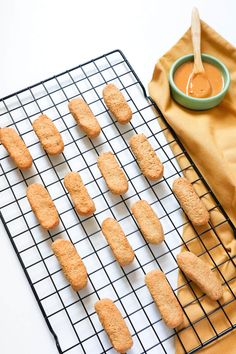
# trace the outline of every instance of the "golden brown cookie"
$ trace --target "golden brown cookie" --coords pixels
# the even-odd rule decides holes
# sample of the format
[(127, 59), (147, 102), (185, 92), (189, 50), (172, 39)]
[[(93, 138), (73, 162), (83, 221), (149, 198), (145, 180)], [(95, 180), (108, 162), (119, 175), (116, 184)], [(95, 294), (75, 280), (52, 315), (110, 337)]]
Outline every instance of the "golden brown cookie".
[(145, 278), (146, 284), (159, 310), (164, 321), (169, 328), (175, 328), (180, 325), (183, 321), (184, 317), (183, 315), (183, 311), (178, 301), (175, 296), (173, 291), (167, 280), (165, 275), (162, 271), (158, 270), (152, 270), (146, 274)]
[(131, 210), (138, 224), (143, 235), (147, 242), (154, 244), (158, 244), (164, 240), (164, 235), (162, 226), (159, 219), (154, 211), (150, 205), (144, 200), (139, 200), (132, 205)]
[(121, 266), (125, 266), (129, 264), (133, 261), (134, 257), (134, 252), (127, 239), (120, 225), (115, 219), (111, 218), (108, 218), (103, 221), (102, 226), (102, 231), (107, 241), (111, 248), (116, 259)]
[(87, 273), (86, 268), (82, 260), (73, 244), (68, 240), (58, 239), (52, 243), (51, 247), (61, 266), (64, 274), (74, 291), (78, 291), (85, 287), (87, 283)]
[(68, 105), (70, 111), (72, 115), (76, 121), (81, 130), (85, 132), (89, 138), (93, 138), (97, 137), (100, 133), (101, 129), (99, 124), (96, 118), (87, 104), (82, 98), (75, 98), (70, 101)]
[(64, 181), (65, 186), (68, 191), (75, 206), (76, 211), (81, 215), (86, 216), (93, 214), (96, 210), (95, 205), (86, 188), (79, 174), (79, 173), (74, 172), (70, 172), (65, 176)]
[(187, 251), (185, 251), (177, 255), (177, 262), (180, 268), (186, 275), (190, 279), (195, 283), (196, 283), (203, 293), (205, 293), (213, 300), (217, 300), (221, 298), (223, 294), (223, 288), (220, 281), (217, 277), (215, 273), (211, 270), (210, 265), (194, 254)]
[(209, 213), (206, 208), (204, 204), (198, 196), (190, 182), (184, 177), (180, 177), (174, 181), (172, 187), (173, 191), (177, 198), (181, 206), (193, 224), (197, 226), (206, 225), (209, 220)]
[(24, 142), (18, 134), (13, 128), (0, 128), (0, 141), (4, 147), (5, 147), (8, 152), (10, 156), (14, 161), (18, 168), (23, 170), (31, 167), (32, 165), (32, 158), (30, 153), (27, 147)]
[(36, 183), (29, 185), (27, 189), (27, 197), (33, 211), (42, 227), (47, 230), (56, 227), (59, 223), (59, 218), (57, 210), (51, 197), (47, 190), (40, 184)]
[(125, 124), (129, 122), (131, 120), (132, 116), (132, 112), (129, 106), (120, 90), (113, 84), (107, 84), (103, 90), (103, 96), (105, 103), (107, 107), (120, 124)]
[(98, 166), (102, 175), (105, 180), (108, 187), (113, 194), (120, 195), (126, 193), (128, 189), (128, 182), (126, 177), (123, 171), (119, 165), (115, 157), (112, 152), (106, 152), (101, 154), (98, 158)]
[(44, 149), (49, 155), (56, 155), (61, 153), (64, 149), (64, 143), (60, 134), (58, 130), (52, 120), (45, 115), (40, 115), (32, 124), (34, 130)]
[(147, 138), (144, 134), (135, 134), (129, 141), (131, 149), (136, 158), (140, 168), (145, 177), (149, 178), (151, 180), (157, 180), (162, 178), (163, 174), (163, 166), (157, 155), (149, 142)]
[(109, 299), (103, 299), (95, 302), (95, 310), (103, 327), (107, 334), (115, 350), (120, 353), (125, 353), (132, 347), (133, 343), (132, 337), (126, 324), (120, 312), (114, 303)]

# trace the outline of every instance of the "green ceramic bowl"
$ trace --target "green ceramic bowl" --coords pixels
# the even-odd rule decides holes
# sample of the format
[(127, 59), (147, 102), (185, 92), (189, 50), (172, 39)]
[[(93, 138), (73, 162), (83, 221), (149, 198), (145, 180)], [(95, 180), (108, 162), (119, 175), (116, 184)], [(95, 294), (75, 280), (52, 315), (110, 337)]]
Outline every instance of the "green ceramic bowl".
[(194, 110), (206, 110), (214, 107), (218, 105), (223, 99), (229, 87), (230, 83), (230, 76), (229, 72), (227, 68), (221, 61), (210, 55), (206, 54), (202, 54), (202, 58), (203, 62), (207, 62), (212, 64), (218, 68), (221, 72), (224, 80), (224, 85), (221, 92), (215, 96), (207, 98), (195, 98), (187, 95), (180, 90), (178, 88), (175, 84), (173, 77), (176, 69), (184, 63), (188, 61), (193, 61), (193, 54), (189, 54), (182, 57), (175, 61), (172, 65), (169, 74), (169, 82), (172, 96), (176, 102), (187, 108)]

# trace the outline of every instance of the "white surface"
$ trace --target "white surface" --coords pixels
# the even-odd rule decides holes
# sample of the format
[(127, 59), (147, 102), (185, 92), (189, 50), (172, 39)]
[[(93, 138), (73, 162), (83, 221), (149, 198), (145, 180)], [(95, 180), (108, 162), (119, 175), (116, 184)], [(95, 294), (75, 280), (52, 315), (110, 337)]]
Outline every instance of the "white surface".
[[(117, 2), (105, 1), (48, 1), (44, 0), (36, 1), (10, 1), (0, 2), (0, 25), (1, 41), (0, 74), (1, 82), (0, 93), (1, 97), (33, 83), (116, 48), (122, 49), (144, 83), (147, 84), (150, 79), (155, 61), (160, 56), (182, 35), (189, 25), (192, 5), (197, 5), (200, 11), (201, 17), (236, 46), (236, 37), (235, 16), (236, 4), (234, 0), (225, 2), (212, 0), (204, 1), (144, 1), (121, 1)], [(57, 352), (21, 268), (2, 226), (1, 225), (0, 256), (1, 288), (0, 301), (1, 322), (0, 327), (0, 352), (4, 354), (11, 354), (15, 353), (24, 354), (53, 354)]]

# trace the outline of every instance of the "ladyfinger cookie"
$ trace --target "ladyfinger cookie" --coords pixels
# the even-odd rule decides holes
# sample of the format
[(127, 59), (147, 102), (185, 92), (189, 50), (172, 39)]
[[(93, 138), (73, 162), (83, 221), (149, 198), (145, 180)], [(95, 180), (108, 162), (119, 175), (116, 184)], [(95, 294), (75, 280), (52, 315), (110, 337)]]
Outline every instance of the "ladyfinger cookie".
[(174, 181), (172, 187), (173, 191), (177, 198), (181, 206), (193, 224), (197, 226), (206, 225), (209, 220), (209, 213), (206, 208), (204, 204), (198, 196), (190, 182), (184, 177), (180, 177)]
[(57, 210), (52, 199), (51, 198), (50, 194), (48, 192), (41, 184), (35, 183), (36, 184), (31, 184), (27, 189), (27, 197), (33, 211), (42, 227), (47, 230), (53, 228), (59, 224), (59, 219)]
[(144, 200), (139, 200), (132, 205), (131, 210), (140, 228), (143, 235), (147, 242), (154, 244), (158, 244), (164, 240), (164, 235), (162, 226), (156, 214), (150, 205)]
[(134, 257), (134, 252), (127, 239), (120, 225), (115, 219), (111, 218), (108, 218), (103, 221), (102, 226), (102, 231), (107, 241), (111, 248), (116, 259), (121, 266), (125, 266), (129, 264), (133, 261)]
[(186, 251), (177, 255), (177, 262), (180, 268), (186, 275), (190, 279), (197, 284), (199, 288), (213, 300), (217, 300), (221, 298), (223, 294), (223, 288), (220, 281), (217, 277), (215, 273), (211, 270), (210, 265), (205, 262), (191, 252)]
[(132, 337), (126, 324), (120, 312), (114, 303), (109, 299), (103, 299), (95, 302), (95, 310), (103, 327), (107, 334), (115, 350), (120, 353), (125, 353), (132, 347), (133, 343)]
[(164, 321), (169, 328), (174, 328), (178, 326), (182, 323), (184, 318), (182, 309), (178, 301), (175, 296), (173, 291), (167, 280), (165, 275), (162, 271), (158, 270), (152, 270), (146, 274), (145, 279), (146, 284), (159, 310)]
[(73, 244), (68, 240), (58, 239), (52, 243), (52, 249), (60, 264), (63, 272), (68, 281), (72, 287), (74, 291), (78, 291), (85, 287), (87, 283), (87, 273), (86, 268), (82, 260)]
[(60, 134), (58, 130), (52, 120), (45, 115), (40, 115), (32, 124), (34, 130), (44, 149), (49, 155), (56, 155), (61, 153), (64, 149), (64, 143)]
[(98, 166), (102, 175), (105, 180), (108, 187), (113, 194), (120, 195), (126, 193), (128, 189), (128, 182), (126, 177), (123, 171), (119, 165), (115, 157), (112, 152), (106, 152), (101, 154), (98, 158)]
[(113, 84), (107, 84), (103, 90), (103, 96), (105, 103), (107, 107), (120, 124), (125, 124), (129, 122), (131, 120), (132, 116), (132, 112), (129, 106), (120, 90)]
[(74, 204), (75, 208), (78, 213), (79, 214), (85, 216), (93, 214), (96, 210), (95, 205), (86, 188), (79, 174), (80, 173), (73, 172), (69, 172), (64, 178), (64, 184), (69, 193)]
[(5, 127), (7, 128), (0, 128), (0, 141), (4, 147), (5, 147), (8, 152), (10, 156), (14, 161), (18, 168), (23, 170), (31, 167), (32, 163), (32, 158), (30, 153), (27, 147), (24, 142), (18, 134), (13, 128), (9, 128)]
[(147, 138), (144, 134), (135, 134), (129, 141), (131, 149), (137, 160), (139, 166), (141, 170), (145, 177), (149, 178), (151, 180), (157, 180), (163, 177), (163, 166), (157, 155), (149, 142)]
[(70, 101), (68, 105), (70, 111), (72, 115), (76, 121), (81, 130), (85, 132), (89, 138), (94, 138), (98, 136), (100, 134), (101, 128), (96, 118), (87, 104), (82, 98), (75, 98)]

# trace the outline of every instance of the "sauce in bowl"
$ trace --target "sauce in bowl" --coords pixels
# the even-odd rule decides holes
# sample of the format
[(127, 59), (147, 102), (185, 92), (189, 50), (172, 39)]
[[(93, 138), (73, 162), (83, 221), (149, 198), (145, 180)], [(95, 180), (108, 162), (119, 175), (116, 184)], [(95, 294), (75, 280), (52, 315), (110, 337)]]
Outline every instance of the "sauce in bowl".
[[(194, 94), (194, 90), (192, 93), (188, 91), (188, 83), (190, 78), (193, 71), (193, 62), (191, 61), (187, 61), (181, 65), (177, 68), (174, 74), (174, 81), (179, 90), (180, 90), (184, 93), (193, 97), (195, 97)], [(215, 66), (209, 63), (205, 62), (202, 64), (204, 65), (205, 73), (210, 83), (211, 87), (211, 91), (209, 95), (207, 97), (217, 96), (216, 95), (221, 92), (224, 86), (224, 80), (220, 70)]]

